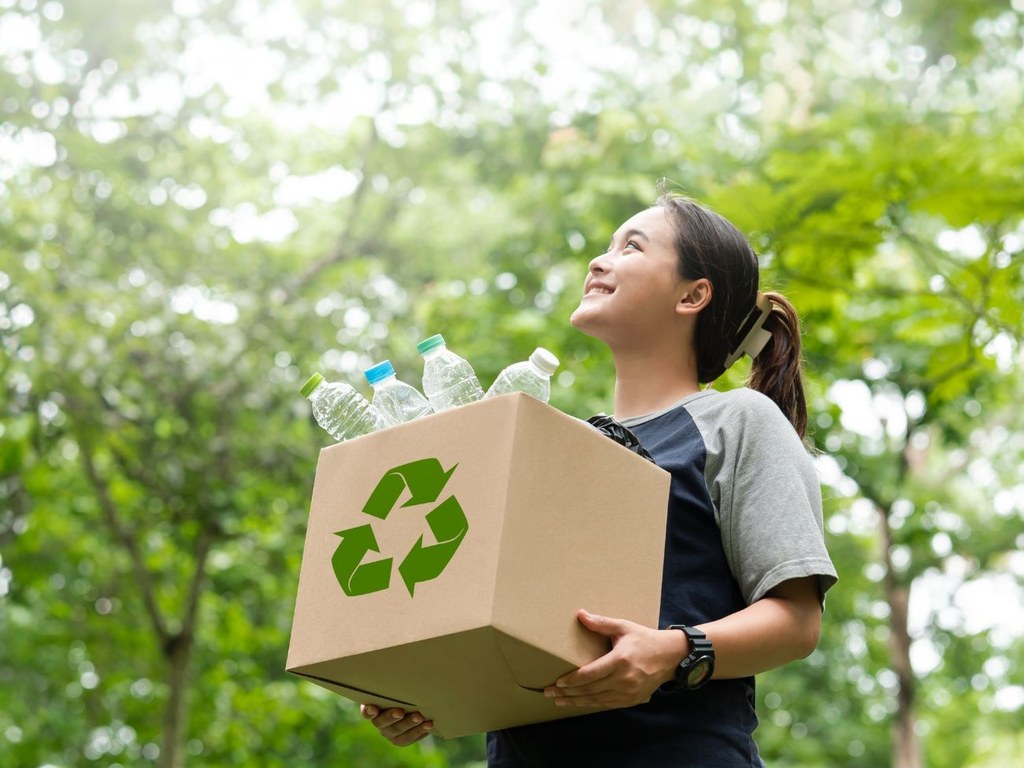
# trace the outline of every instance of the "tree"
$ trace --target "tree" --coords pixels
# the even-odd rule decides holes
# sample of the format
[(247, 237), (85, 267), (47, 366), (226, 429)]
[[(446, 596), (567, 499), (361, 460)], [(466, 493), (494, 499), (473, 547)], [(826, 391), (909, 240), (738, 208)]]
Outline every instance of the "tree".
[[(0, 733), (18, 764), (134, 763), (424, 765), (464, 765), (483, 759), (481, 738), (391, 750), (351, 707), (282, 671), (315, 453), (325, 443), (296, 390), (313, 369), (363, 386), (360, 370), (385, 356), (414, 381), (416, 340), (441, 331), (487, 382), (541, 342), (562, 359), (551, 402), (580, 416), (609, 408), (610, 364), (601, 346), (567, 326), (587, 265), (619, 222), (653, 200), (661, 176), (720, 210), (753, 236), (767, 282), (791, 294), (804, 317), (813, 431), (825, 488), (829, 545), (842, 579), (828, 599), (822, 647), (806, 662), (765, 675), (759, 689), (761, 750), (773, 765), (996, 765), (1018, 745), (1020, 636), (973, 622), (962, 605), (971, 589), (1019, 589), (1021, 422), (1018, 414), (1024, 231), (1021, 223), (1019, 9), (999, 2), (954, 3), (940, 14), (922, 4), (809, 3), (581, 3), (555, 37), (536, 7), (452, 2), (118, 3), (114, 9), (81, 3), (0, 4), (0, 199), (0, 377), (4, 390), (0, 456)], [(718, 386), (741, 383), (738, 369)]]

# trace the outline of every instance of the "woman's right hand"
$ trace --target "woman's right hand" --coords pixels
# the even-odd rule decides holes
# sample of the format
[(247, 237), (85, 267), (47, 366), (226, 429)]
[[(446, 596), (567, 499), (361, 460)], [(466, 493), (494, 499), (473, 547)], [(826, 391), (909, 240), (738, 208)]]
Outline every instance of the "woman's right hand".
[(365, 704), (360, 707), (362, 716), (372, 722), (386, 739), (396, 746), (407, 746), (425, 738), (433, 728), (433, 721), (425, 720), (420, 712), (414, 712), (406, 713), (403, 709), (393, 708), (382, 710), (375, 705)]

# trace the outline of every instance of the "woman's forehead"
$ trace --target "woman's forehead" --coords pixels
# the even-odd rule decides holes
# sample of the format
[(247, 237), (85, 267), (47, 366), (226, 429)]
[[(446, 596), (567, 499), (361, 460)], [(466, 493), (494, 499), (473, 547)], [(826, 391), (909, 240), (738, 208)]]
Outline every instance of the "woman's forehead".
[(669, 241), (671, 237), (671, 225), (664, 208), (659, 206), (646, 209), (639, 212), (622, 224), (615, 234), (620, 235), (630, 231), (639, 232), (647, 236), (649, 240)]

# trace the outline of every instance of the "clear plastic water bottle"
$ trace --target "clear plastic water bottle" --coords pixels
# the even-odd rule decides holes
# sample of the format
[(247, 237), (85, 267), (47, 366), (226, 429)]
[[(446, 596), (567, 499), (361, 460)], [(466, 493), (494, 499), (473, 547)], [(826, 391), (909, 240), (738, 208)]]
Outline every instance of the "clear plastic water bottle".
[(481, 399), (484, 393), (470, 364), (447, 348), (442, 335), (434, 335), (422, 341), (417, 345), (417, 349), (424, 359), (423, 391), (436, 413)]
[(395, 425), (433, 413), (433, 409), (427, 399), (414, 387), (398, 379), (391, 361), (386, 360), (366, 370), (364, 374), (374, 390), (372, 403), (390, 425)]
[(559, 365), (557, 357), (546, 349), (539, 347), (530, 356), (528, 360), (509, 365), (500, 373), (486, 393), (485, 398), (516, 392), (524, 392), (546, 403), (550, 397), (550, 378)]
[(311, 401), (313, 414), (317, 422), (333, 437), (339, 441), (350, 439), (382, 428), (387, 425), (377, 409), (352, 386), (343, 382), (327, 382), (320, 373), (314, 373), (300, 390), (301, 394)]

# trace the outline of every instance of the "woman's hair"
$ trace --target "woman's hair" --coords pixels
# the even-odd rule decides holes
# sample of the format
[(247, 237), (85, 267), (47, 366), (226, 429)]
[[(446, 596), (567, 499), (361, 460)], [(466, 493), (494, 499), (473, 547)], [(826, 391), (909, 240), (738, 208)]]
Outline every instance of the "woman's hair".
[[(664, 208), (675, 230), (675, 245), (678, 256), (678, 272), (684, 280), (707, 278), (712, 286), (712, 299), (697, 317), (694, 343), (698, 366), (698, 379), (701, 384), (715, 381), (726, 369), (725, 361), (741, 342), (740, 329), (751, 312), (755, 312), (758, 287), (758, 264), (756, 255), (745, 237), (725, 218), (686, 197), (671, 193), (663, 193), (656, 204)], [(770, 338), (753, 360), (748, 386), (772, 398), (803, 439), (807, 425), (807, 413), (801, 373), (801, 351), (799, 319), (792, 305), (781, 294), (769, 292), (764, 295), (771, 301), (772, 310), (764, 322), (764, 329), (770, 332)]]

